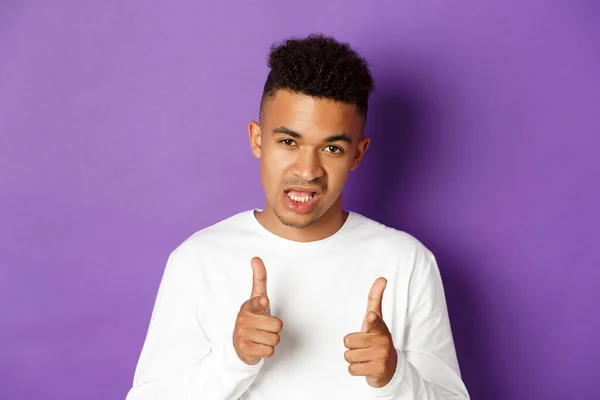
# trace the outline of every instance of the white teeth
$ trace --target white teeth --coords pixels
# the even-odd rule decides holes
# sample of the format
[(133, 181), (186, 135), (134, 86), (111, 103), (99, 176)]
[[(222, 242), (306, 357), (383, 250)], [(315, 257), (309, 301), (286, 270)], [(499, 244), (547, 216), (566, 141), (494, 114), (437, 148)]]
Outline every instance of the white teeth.
[(293, 200), (297, 202), (304, 203), (309, 201), (313, 196), (312, 194), (307, 196), (302, 197), (296, 196), (288, 192), (288, 196)]

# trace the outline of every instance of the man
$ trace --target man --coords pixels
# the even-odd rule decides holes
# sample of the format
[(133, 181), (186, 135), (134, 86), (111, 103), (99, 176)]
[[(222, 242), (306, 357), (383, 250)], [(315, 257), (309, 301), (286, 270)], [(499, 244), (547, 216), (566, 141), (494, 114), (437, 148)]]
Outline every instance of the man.
[(266, 82), (260, 108), (259, 122), (251, 122), (248, 129), (252, 153), (258, 158), (267, 206), (240, 213), (194, 234), (173, 251), (168, 260), (128, 400), (307, 399), (464, 399), (470, 398), (460, 376), (439, 272), (434, 255), (413, 237), (342, 208), (341, 193), (350, 172), (358, 166), (370, 142), (363, 134), (373, 81), (365, 61), (347, 45), (323, 36), (288, 40), (271, 51), (269, 65), (271, 69)]

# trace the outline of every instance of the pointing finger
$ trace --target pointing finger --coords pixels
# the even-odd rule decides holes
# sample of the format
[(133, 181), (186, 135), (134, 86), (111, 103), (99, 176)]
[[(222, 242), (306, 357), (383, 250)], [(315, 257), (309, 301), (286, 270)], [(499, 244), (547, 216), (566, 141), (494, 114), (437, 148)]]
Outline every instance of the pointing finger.
[(362, 332), (371, 333), (388, 332), (387, 326), (381, 317), (373, 312), (371, 311), (367, 313), (363, 322)]
[(253, 297), (250, 301), (252, 312), (266, 313), (264, 314), (270, 315), (270, 311), (269, 302), (270, 304), (268, 297), (264, 295), (258, 295), (260, 296)]

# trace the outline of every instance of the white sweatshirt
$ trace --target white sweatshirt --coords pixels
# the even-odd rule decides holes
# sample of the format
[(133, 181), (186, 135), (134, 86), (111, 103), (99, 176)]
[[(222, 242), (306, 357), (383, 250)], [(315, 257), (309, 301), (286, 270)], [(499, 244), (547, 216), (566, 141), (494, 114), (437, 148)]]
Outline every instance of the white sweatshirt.
[[(395, 399), (399, 400), (470, 399), (461, 378), (448, 317), (441, 277), (433, 254), (414, 237), (351, 212), (341, 230), (326, 239), (310, 242), (296, 242), (279, 237), (264, 228), (256, 219), (252, 209), (238, 214), (192, 235), (171, 253), (161, 282), (146, 338), (127, 400), (212, 400), (239, 399), (256, 400), (333, 399), (338, 400)], [(387, 279), (382, 306), (383, 318), (391, 333), (398, 355), (397, 369), (391, 381), (383, 388), (372, 388), (363, 376), (350, 376), (343, 339), (347, 334), (360, 331), (366, 311), (369, 289), (380, 275)], [(255, 256), (262, 258), (267, 271), (267, 290), (271, 305), (271, 314), (281, 319), (284, 325), (274, 356), (251, 366), (241, 361), (234, 351), (232, 336), (237, 314), (243, 302), (250, 298), (252, 283), (251, 259)]]

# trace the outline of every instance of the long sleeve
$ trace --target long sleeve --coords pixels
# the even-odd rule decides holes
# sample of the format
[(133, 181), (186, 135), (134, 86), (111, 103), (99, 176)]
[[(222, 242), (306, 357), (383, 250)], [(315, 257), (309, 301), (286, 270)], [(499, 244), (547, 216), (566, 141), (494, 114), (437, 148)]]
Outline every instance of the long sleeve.
[(413, 277), (409, 290), (409, 300), (407, 321), (403, 349), (396, 349), (398, 356), (396, 371), (391, 381), (383, 388), (372, 388), (374, 398), (393, 400), (469, 400), (469, 394), (461, 378), (452, 335), (441, 277), (435, 258), (429, 253), (427, 265)]
[(213, 347), (204, 332), (202, 324), (203, 307), (201, 295), (202, 281), (201, 265), (193, 250), (188, 247), (179, 246), (169, 257), (158, 292), (148, 331), (135, 373), (133, 385), (127, 396), (127, 400), (201, 400), (206, 399), (215, 400), (238, 399), (251, 385), (263, 364), (264, 360), (253, 366), (243, 363), (237, 356), (232, 344)]

